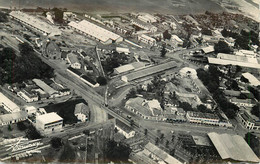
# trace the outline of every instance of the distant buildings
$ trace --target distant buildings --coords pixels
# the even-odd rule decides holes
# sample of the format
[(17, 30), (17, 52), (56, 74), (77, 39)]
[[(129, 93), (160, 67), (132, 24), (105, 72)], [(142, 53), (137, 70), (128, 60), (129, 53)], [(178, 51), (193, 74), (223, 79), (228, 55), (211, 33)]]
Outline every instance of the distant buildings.
[(135, 136), (135, 131), (130, 127), (119, 120), (117, 119), (115, 119), (115, 127), (118, 131), (118, 132), (123, 134), (127, 139)]
[(149, 23), (141, 21), (141, 20), (136, 19), (132, 19), (131, 22), (132, 24), (140, 28), (149, 31), (147, 32), (152, 32), (153, 33), (157, 31), (157, 27), (156, 27)]
[(17, 111), (19, 112), (15, 112), (8, 114), (0, 115), (0, 125), (6, 125), (14, 123), (18, 123), (18, 122), (26, 120), (28, 118), (28, 114), (24, 111)]
[(256, 118), (256, 119), (251, 116), (247, 111), (239, 111), (237, 115), (240, 121), (245, 128), (251, 130), (260, 130), (260, 122), (259, 118)]
[(151, 45), (151, 46), (156, 45), (156, 40), (153, 38), (144, 34), (138, 35), (138, 39), (137, 37), (138, 41), (139, 41), (143, 42), (143, 43)]
[(70, 54), (67, 54), (67, 60), (72, 68), (76, 69), (80, 69), (81, 67), (81, 65), (78, 59), (78, 56), (72, 53), (68, 53)]
[(76, 104), (74, 112), (74, 115), (77, 117), (78, 121), (83, 122), (87, 121), (88, 119), (89, 121), (89, 116), (90, 110), (89, 108), (86, 104), (82, 103), (78, 103), (80, 104)]
[(146, 13), (141, 13), (143, 14), (140, 14), (137, 18), (142, 21), (148, 23), (153, 23), (157, 22), (157, 18), (150, 14)]
[(25, 13), (18, 11), (11, 11), (9, 15), (14, 19), (34, 29), (38, 31), (46, 34), (52, 36), (57, 35), (61, 35), (61, 31), (58, 28), (51, 25), (33, 16), (31, 16)]
[(149, 142), (149, 143), (144, 146), (142, 151), (136, 153), (135, 157), (136, 161), (134, 161), (138, 163), (149, 164), (153, 164), (157, 163), (162, 164), (183, 164), (178, 160), (161, 149), (155, 145)]
[(4, 108), (6, 111), (11, 113), (20, 111), (20, 109), (17, 105), (4, 95), (0, 92), (0, 106)]
[(106, 29), (94, 24), (86, 20), (81, 20), (83, 21), (76, 23), (78, 22), (73, 22), (73, 21), (68, 24), (71, 27), (78, 32), (79, 32), (97, 40), (104, 44), (110, 44), (113, 42), (119, 42), (123, 41), (123, 38), (120, 36), (110, 31), (106, 30)]
[(43, 115), (36, 116), (36, 128), (41, 134), (45, 135), (50, 134), (56, 132), (58, 132), (62, 130), (63, 119), (58, 115), (56, 113), (52, 112), (52, 113), (43, 114)]

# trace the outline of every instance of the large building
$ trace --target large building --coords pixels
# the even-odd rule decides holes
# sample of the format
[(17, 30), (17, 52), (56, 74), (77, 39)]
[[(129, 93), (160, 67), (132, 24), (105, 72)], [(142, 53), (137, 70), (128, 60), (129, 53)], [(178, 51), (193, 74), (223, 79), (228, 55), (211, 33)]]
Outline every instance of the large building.
[(157, 22), (157, 18), (150, 14), (146, 13), (141, 13), (137, 18), (142, 21), (148, 23), (153, 23)]
[(38, 95), (31, 92), (27, 90), (23, 89), (21, 91), (17, 92), (17, 95), (22, 98), (22, 99), (28, 103), (36, 101), (40, 100), (39, 99)]
[(0, 125), (6, 125), (14, 123), (18, 123), (18, 122), (26, 120), (28, 118), (28, 114), (24, 111), (17, 111), (19, 112), (14, 112), (10, 114), (8, 114), (0, 115)]
[(121, 80), (125, 82), (129, 82), (142, 78), (156, 74), (156, 73), (160, 73), (160, 72), (169, 70), (176, 67), (176, 63), (174, 61), (170, 61), (170, 62), (165, 63), (153, 66), (148, 67), (144, 69), (133, 72), (128, 74), (121, 77)]
[(218, 116), (214, 114), (208, 113), (196, 112), (188, 111), (186, 115), (187, 120), (192, 123), (200, 123), (214, 125), (218, 125), (218, 124), (220, 120)]
[(51, 98), (52, 98), (58, 95), (58, 91), (55, 90), (48, 85), (43, 81), (39, 79), (33, 79), (32, 81), (40, 88), (45, 92), (48, 93)]
[(84, 20), (81, 20), (83, 21), (76, 23), (78, 22), (70, 22), (68, 25), (77, 31), (97, 40), (104, 44), (110, 44), (114, 42), (119, 42), (123, 41), (123, 38), (120, 36), (99, 26), (92, 23), (88, 21)]
[(257, 104), (255, 102), (253, 99), (241, 99), (234, 97), (230, 99), (230, 102), (238, 106), (239, 107), (252, 107)]
[(120, 66), (114, 69), (114, 73), (117, 74), (127, 73), (128, 72), (141, 69), (144, 68), (145, 68), (145, 63), (141, 62), (136, 62), (128, 64), (121, 66)]
[(240, 121), (245, 128), (251, 130), (260, 130), (260, 122), (259, 118), (253, 118), (252, 114), (251, 116), (247, 111), (239, 111), (237, 115)]
[(153, 38), (144, 34), (140, 35), (138, 35), (138, 41), (140, 41), (146, 44), (152, 45), (156, 45), (156, 40)]
[(9, 15), (14, 19), (34, 29), (38, 31), (46, 34), (52, 36), (57, 35), (61, 35), (61, 31), (56, 27), (45, 22), (35, 17), (19, 11), (11, 11)]
[(21, 110), (20, 109), (17, 105), (4, 95), (0, 92), (0, 106), (2, 107), (7, 111), (11, 113), (13, 112), (17, 112)]
[(245, 140), (244, 138), (238, 135), (222, 134), (218, 134), (214, 132), (208, 134), (209, 137), (216, 149), (223, 160), (230, 160), (242, 162), (260, 162), (259, 158), (258, 158)]
[(57, 114), (53, 112), (51, 113), (44, 114), (42, 115), (36, 116), (36, 128), (41, 134), (46, 135), (51, 133), (58, 132), (62, 130), (63, 119)]
[[(153, 164), (154, 161), (154, 163), (165, 164), (183, 164), (178, 160), (161, 149), (155, 145), (149, 142), (149, 143), (144, 146), (144, 150), (137, 153), (137, 156), (141, 157), (139, 158), (141, 159), (135, 162), (140, 163), (149, 164), (151, 163)], [(146, 158), (148, 159), (143, 161), (142, 160)]]

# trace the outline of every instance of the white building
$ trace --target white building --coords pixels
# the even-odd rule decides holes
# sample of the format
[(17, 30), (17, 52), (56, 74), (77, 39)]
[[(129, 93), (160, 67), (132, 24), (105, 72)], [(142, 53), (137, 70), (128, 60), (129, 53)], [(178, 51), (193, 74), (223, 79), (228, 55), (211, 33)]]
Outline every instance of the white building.
[(89, 114), (90, 110), (88, 106), (87, 105), (83, 103), (80, 103), (75, 106), (74, 114), (77, 118), (79, 121), (84, 122), (88, 120), (89, 118)]
[(61, 31), (56, 27), (49, 24), (35, 17), (19, 11), (11, 11), (9, 15), (14, 19), (36, 30), (51, 36), (57, 35), (61, 35)]
[(49, 113), (41, 115), (36, 117), (36, 128), (41, 134), (45, 135), (50, 134), (56, 132), (58, 132), (62, 130), (63, 118), (62, 118), (57, 114), (53, 112), (51, 113)]
[(192, 123), (200, 123), (214, 125), (218, 125), (220, 120), (218, 116), (214, 114), (209, 113), (205, 113), (197, 112), (188, 111), (186, 115), (187, 120)]
[(134, 137), (135, 133), (134, 129), (133, 131), (132, 128), (120, 121), (121, 120), (116, 119), (115, 122), (115, 128), (117, 128), (118, 132), (124, 135), (127, 139), (133, 137)]
[(78, 32), (82, 33), (86, 35), (99, 41), (104, 44), (110, 44), (113, 42), (119, 42), (123, 41), (123, 38), (120, 36), (114, 33), (103, 28), (85, 20), (80, 21), (79, 23), (71, 21), (68, 25)]
[(30, 116), (34, 114), (36, 114), (37, 110), (37, 108), (33, 106), (26, 106), (24, 109), (25, 113), (26, 111), (29, 116)]
[(209, 54), (214, 52), (214, 46), (210, 46), (202, 48), (202, 50), (205, 54)]
[(21, 110), (20, 109), (17, 105), (4, 95), (0, 92), (0, 106), (2, 107), (7, 111), (11, 113), (13, 112), (17, 112)]
[(140, 41), (146, 44), (152, 45), (150, 46), (156, 45), (156, 40), (155, 39), (144, 34), (140, 35), (138, 35), (138, 41)]
[(26, 120), (28, 117), (27, 113), (24, 111), (17, 111), (19, 112), (14, 112), (10, 114), (8, 114), (0, 115), (0, 125), (6, 125), (14, 123), (18, 123), (18, 122)]
[(76, 69), (80, 69), (81, 67), (81, 65), (78, 59), (77, 55), (73, 54), (74, 53), (71, 53), (67, 54), (67, 60), (72, 68)]
[(130, 52), (129, 48), (117, 47), (116, 46), (116, 50), (119, 54), (120, 53), (130, 54)]
[(177, 42), (177, 45), (183, 45), (183, 40), (181, 39), (176, 35), (172, 35), (171, 38), (172, 43), (173, 42)]
[(252, 74), (247, 72), (248, 73), (243, 73), (242, 76), (248, 80), (250, 84), (250, 85), (255, 86), (259, 86), (260, 85), (260, 81), (253, 75)]

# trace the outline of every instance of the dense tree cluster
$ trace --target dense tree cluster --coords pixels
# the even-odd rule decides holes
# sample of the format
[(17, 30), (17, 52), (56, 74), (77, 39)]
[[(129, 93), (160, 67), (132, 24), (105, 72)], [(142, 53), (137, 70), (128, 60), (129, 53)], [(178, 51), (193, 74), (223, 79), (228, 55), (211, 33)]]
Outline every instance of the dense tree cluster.
[(122, 143), (118, 143), (113, 140), (108, 140), (106, 143), (106, 147), (104, 152), (106, 159), (109, 163), (111, 161), (118, 163), (122, 162), (126, 162), (128, 163), (129, 156), (131, 152), (131, 148), (127, 145)]
[(127, 58), (127, 56), (123, 53), (119, 53), (115, 51), (116, 52), (114, 52), (111, 54), (106, 54), (110, 56), (108, 57), (107, 57), (105, 61), (102, 61), (102, 65), (104, 69), (104, 70), (106, 73), (110, 73), (113, 72), (114, 68), (119, 67), (121, 65), (126, 64)]
[(161, 53), (161, 57), (165, 57), (167, 52), (166, 47), (165, 43), (164, 45), (163, 43), (162, 48), (160, 51)]
[(227, 98), (225, 97), (223, 92), (218, 89), (220, 80), (219, 80), (222, 75), (222, 73), (214, 66), (210, 66), (208, 71), (206, 71), (202, 69), (198, 69), (197, 72), (198, 77), (213, 95), (213, 97), (218, 104), (219, 106), (222, 110), (227, 116), (227, 117), (231, 119), (235, 117), (236, 113), (239, 109), (237, 106), (227, 100)]
[(57, 137), (53, 137), (55, 138), (52, 138), (50, 142), (53, 148), (58, 149), (62, 147), (63, 145), (62, 139)]
[(255, 87), (248, 86), (248, 90), (252, 93), (257, 100), (260, 101), (260, 95), (259, 88)]
[(259, 45), (258, 34), (252, 30), (248, 32), (244, 30), (241, 30), (240, 34), (235, 32), (229, 31), (228, 30), (224, 28), (221, 33), (225, 37), (231, 37), (235, 39), (235, 47), (238, 48), (249, 50), (250, 48), (250, 44)]
[(250, 133), (245, 134), (245, 138), (244, 138), (245, 140), (254, 152), (259, 158), (260, 155), (260, 148), (259, 150), (260, 145), (260, 141), (258, 137), (252, 133), (248, 132)]
[(50, 78), (54, 76), (53, 69), (41, 60), (34, 52), (31, 46), (27, 43), (24, 43), (19, 45), (20, 55), (18, 56), (16, 55), (14, 50), (11, 48), (5, 48), (1, 51), (0, 52), (0, 84), (8, 83), (10, 84), (12, 83), (25, 81), (29, 79), (38, 78)]
[(107, 79), (105, 77), (101, 76), (100, 76), (96, 79), (97, 83), (98, 83), (102, 86), (107, 84)]
[(41, 134), (39, 133), (33, 125), (30, 125), (26, 131), (26, 137), (29, 139), (33, 140), (42, 138)]
[(228, 53), (228, 54), (232, 52), (232, 50), (229, 46), (225, 41), (219, 41), (218, 43), (214, 45), (215, 54), (216, 53)]
[(64, 16), (63, 10), (62, 10), (58, 8), (54, 8), (52, 9), (54, 12), (54, 17), (55, 15), (54, 20), (56, 23), (61, 23), (59, 24), (63, 23), (63, 14)]
[(163, 39), (166, 40), (166, 39), (170, 40), (171, 39), (171, 35), (168, 31), (167, 29), (163, 34)]
[(260, 104), (259, 103), (253, 107), (251, 111), (251, 114), (255, 115), (256, 117), (260, 118)]
[(180, 102), (179, 100), (179, 107), (185, 110), (186, 111), (193, 111), (193, 109), (191, 105), (189, 103), (185, 102)]

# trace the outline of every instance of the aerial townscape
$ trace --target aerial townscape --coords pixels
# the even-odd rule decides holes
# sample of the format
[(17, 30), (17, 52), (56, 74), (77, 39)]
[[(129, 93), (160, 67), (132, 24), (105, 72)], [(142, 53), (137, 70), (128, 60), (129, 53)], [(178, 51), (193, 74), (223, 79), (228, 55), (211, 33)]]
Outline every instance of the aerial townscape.
[(163, 13), (133, 12), (118, 13), (114, 11), (99, 13), (77, 11), (61, 7), (41, 7), (31, 8), (10, 7), (0, 9), (0, 163), (96, 163), (167, 164), (225, 163), (260, 163), (260, 58), (259, 21), (238, 13), (206, 11), (201, 13), (175, 15)]

